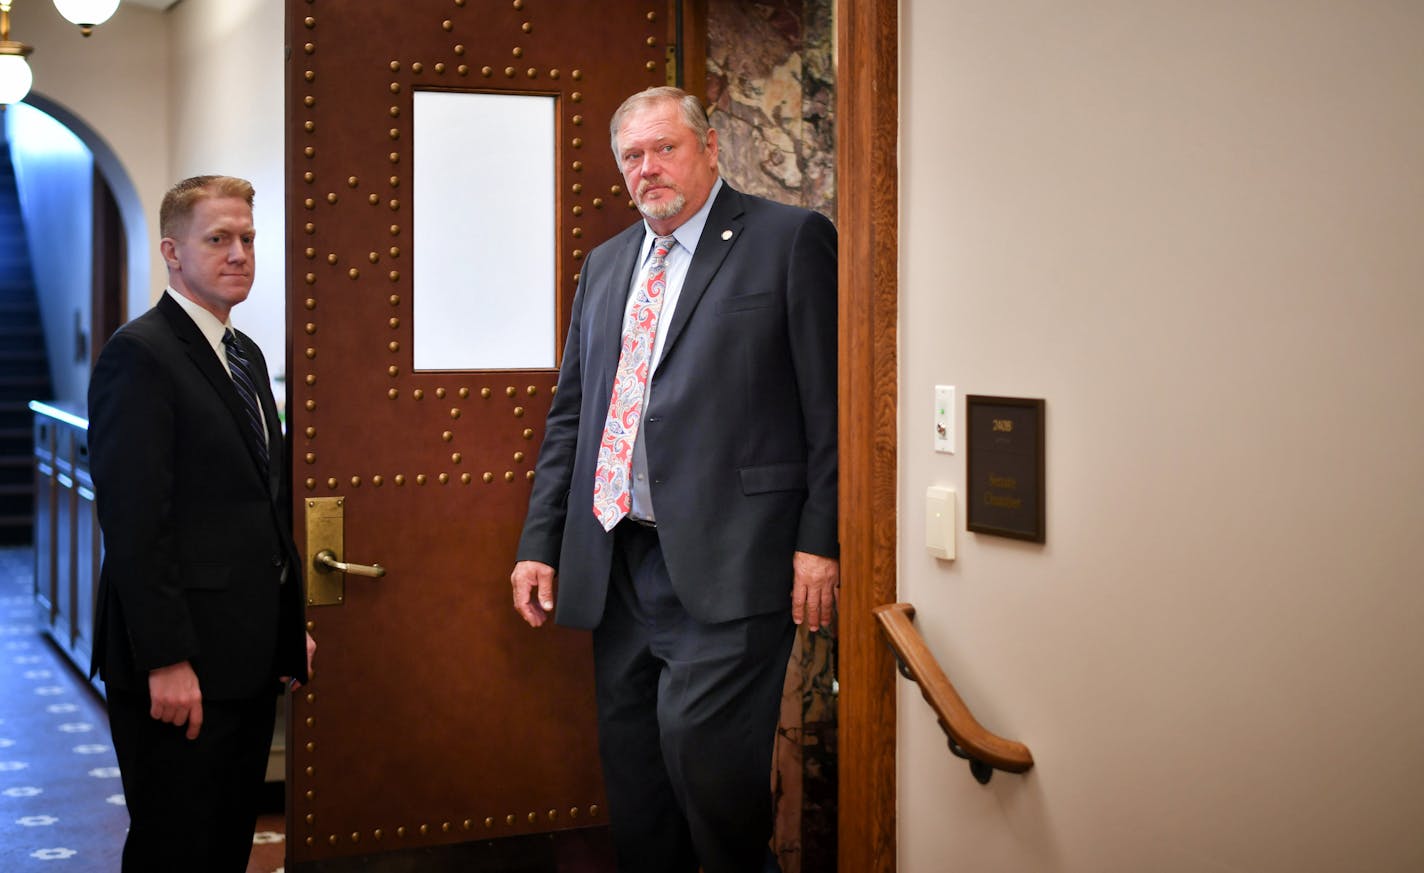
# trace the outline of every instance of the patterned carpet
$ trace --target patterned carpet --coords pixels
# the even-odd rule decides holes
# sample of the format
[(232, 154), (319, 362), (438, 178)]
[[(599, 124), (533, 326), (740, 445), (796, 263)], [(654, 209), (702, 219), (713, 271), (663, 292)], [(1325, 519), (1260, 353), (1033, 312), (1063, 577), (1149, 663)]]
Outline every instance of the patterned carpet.
[[(40, 630), (33, 598), (33, 554), (28, 548), (0, 548), (0, 869), (8, 873), (39, 871), (117, 871), (128, 818), (102, 700)], [(273, 790), (273, 809), (259, 820), (247, 873), (281, 873), (284, 853), (284, 822), (280, 809), (280, 790)]]

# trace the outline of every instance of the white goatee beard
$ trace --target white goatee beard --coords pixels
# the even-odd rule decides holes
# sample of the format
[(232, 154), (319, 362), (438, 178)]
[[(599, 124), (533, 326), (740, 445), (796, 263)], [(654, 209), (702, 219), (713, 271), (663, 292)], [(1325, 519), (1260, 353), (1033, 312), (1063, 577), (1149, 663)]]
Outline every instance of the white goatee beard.
[(666, 200), (655, 203), (639, 202), (638, 207), (641, 213), (649, 218), (657, 220), (665, 220), (678, 214), (686, 206), (686, 198), (683, 194), (679, 193), (670, 200)]

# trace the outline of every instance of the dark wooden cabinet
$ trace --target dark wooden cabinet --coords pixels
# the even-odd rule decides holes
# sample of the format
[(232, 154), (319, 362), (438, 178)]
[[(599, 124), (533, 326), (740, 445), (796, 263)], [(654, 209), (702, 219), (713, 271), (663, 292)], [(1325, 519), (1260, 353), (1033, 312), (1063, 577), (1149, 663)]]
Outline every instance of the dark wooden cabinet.
[(36, 401), (29, 404), (34, 414), (34, 450), (36, 485), (35, 553), (35, 598), (43, 628), (83, 674), (88, 675), (92, 657), (92, 624), (102, 549), (93, 484), (89, 469), (87, 420), (69, 410)]

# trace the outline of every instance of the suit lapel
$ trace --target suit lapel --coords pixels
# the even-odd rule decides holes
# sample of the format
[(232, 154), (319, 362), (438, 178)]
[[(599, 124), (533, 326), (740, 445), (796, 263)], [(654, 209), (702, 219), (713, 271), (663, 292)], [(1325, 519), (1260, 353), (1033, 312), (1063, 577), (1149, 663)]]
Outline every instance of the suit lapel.
[[(246, 412), (229, 375), (198, 327), (181, 307), (165, 292), (159, 299), (157, 306), (167, 319), (177, 338), (184, 343), (186, 354), (209, 383), (228, 409), (247, 449), (256, 471), (261, 475), (262, 463), (258, 448), (246, 422)], [(268, 416), (268, 430), (270, 434), (275, 417), (275, 409), (269, 410), (270, 403), (264, 399), (264, 415)]]
[(666, 361), (712, 279), (741, 235), (743, 224), (742, 195), (724, 182), (722, 189), (708, 214), (707, 220), (680, 292), (671, 323), (667, 326), (659, 366)]

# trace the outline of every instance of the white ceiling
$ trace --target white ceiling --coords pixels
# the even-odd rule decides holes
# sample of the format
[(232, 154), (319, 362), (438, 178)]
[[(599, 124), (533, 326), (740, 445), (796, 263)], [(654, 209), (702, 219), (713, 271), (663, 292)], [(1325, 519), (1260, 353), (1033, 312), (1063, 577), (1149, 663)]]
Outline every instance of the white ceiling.
[(158, 10), (164, 10), (176, 4), (177, 0), (121, 0), (123, 2)]

